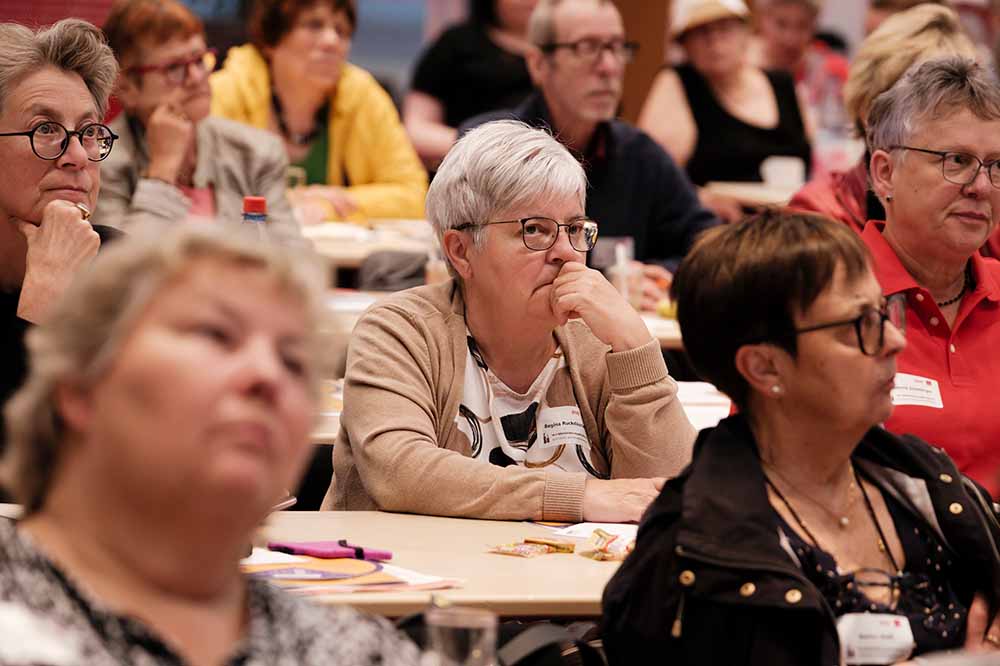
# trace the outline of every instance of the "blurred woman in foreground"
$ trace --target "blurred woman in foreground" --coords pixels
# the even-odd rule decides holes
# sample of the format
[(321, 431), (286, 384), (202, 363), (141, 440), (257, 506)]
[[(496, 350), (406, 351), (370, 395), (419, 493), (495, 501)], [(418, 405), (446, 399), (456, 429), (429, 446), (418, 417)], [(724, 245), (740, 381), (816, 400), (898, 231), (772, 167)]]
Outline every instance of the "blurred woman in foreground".
[(241, 574), (238, 566), (254, 531), (288, 487), (294, 487), (310, 449), (309, 434), (316, 408), (321, 274), (303, 257), (284, 253), (237, 230), (177, 226), (160, 237), (124, 242), (106, 253), (61, 301), (50, 322), (29, 334), (33, 373), (7, 407), (10, 446), (3, 463), (3, 481), (23, 506), (24, 518), (16, 524), (0, 520), (0, 599), (5, 621), (19, 616), (22, 632), (0, 627), (0, 664), (21, 654), (21, 663), (47, 663), (45, 640), (22, 641), (25, 629), (56, 641), (67, 656), (59, 663), (282, 664), (414, 664), (416, 651), (382, 621), (364, 619), (344, 607), (315, 607)]

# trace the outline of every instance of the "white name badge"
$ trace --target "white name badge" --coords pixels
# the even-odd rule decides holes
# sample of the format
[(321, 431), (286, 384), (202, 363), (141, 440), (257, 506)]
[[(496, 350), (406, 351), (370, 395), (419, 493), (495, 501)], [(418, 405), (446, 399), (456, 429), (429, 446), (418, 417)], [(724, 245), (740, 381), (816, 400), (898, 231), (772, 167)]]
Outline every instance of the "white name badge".
[(938, 382), (933, 379), (905, 373), (896, 373), (894, 380), (894, 387), (890, 395), (894, 406), (911, 405), (928, 407), (940, 409), (944, 408)]
[(562, 407), (547, 407), (538, 415), (537, 424), (538, 438), (532, 448), (553, 448), (565, 445), (573, 447), (578, 445), (589, 449), (589, 441), (579, 408), (574, 406), (566, 406)]
[(848, 665), (863, 664), (893, 664), (908, 659), (915, 645), (909, 621), (905, 616), (882, 613), (848, 613), (838, 619), (837, 626), (844, 663)]

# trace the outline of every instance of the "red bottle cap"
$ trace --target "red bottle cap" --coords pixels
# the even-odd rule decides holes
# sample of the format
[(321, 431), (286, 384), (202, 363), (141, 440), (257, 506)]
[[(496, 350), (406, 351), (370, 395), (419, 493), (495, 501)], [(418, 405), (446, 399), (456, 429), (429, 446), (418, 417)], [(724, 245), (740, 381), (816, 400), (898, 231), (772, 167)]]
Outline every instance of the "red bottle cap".
[(243, 213), (267, 214), (267, 201), (265, 197), (253, 196), (245, 196), (243, 200)]

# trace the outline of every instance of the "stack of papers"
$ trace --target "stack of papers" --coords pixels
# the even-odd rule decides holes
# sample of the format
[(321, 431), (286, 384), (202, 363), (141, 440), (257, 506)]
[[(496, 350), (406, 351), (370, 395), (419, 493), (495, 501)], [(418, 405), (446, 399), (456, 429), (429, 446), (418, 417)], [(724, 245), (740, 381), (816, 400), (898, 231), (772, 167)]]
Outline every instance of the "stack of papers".
[(252, 554), (241, 562), (241, 568), (247, 576), (266, 580), (297, 595), (307, 596), (361, 592), (390, 592), (445, 589), (461, 586), (461, 580), (428, 575), (386, 563), (354, 559), (325, 559), (290, 555), (271, 551), (261, 548), (254, 548)]

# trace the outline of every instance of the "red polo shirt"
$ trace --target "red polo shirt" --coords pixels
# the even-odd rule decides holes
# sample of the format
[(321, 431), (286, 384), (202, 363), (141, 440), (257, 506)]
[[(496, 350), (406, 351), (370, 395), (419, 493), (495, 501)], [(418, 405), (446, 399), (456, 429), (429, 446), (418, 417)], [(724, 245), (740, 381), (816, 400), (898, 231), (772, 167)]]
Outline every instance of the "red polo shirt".
[(954, 325), (950, 329), (930, 293), (915, 282), (881, 234), (885, 223), (869, 222), (861, 235), (875, 259), (874, 271), (886, 296), (904, 292), (907, 298), (906, 347), (898, 358), (897, 372), (937, 381), (942, 407), (902, 404), (895, 390), (893, 414), (885, 425), (888, 430), (899, 433), (912, 433), (945, 450), (954, 460), (961, 471), (983, 485), (997, 498), (1000, 487), (1000, 336), (1000, 262), (974, 253), (971, 258), (975, 288), (963, 297)]

